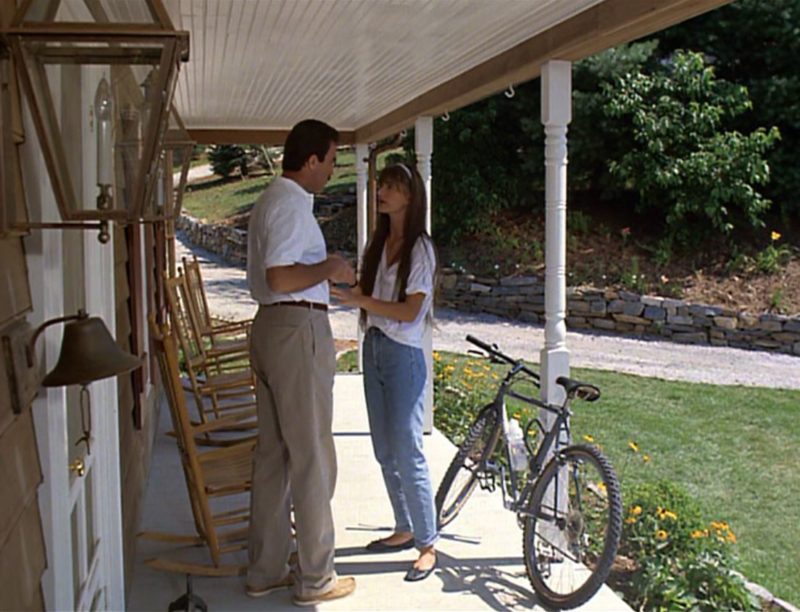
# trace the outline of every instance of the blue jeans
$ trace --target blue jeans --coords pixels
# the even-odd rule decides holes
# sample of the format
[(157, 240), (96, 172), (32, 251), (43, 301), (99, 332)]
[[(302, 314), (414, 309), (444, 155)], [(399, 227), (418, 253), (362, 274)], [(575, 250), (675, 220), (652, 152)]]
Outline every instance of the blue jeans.
[(433, 544), (438, 538), (435, 506), (429, 470), (423, 451), (424, 394), (427, 371), (422, 349), (395, 342), (374, 326), (366, 332), (364, 343), (364, 386), (374, 453), (381, 469), (394, 514), (396, 532), (413, 532), (416, 547), (420, 549)]

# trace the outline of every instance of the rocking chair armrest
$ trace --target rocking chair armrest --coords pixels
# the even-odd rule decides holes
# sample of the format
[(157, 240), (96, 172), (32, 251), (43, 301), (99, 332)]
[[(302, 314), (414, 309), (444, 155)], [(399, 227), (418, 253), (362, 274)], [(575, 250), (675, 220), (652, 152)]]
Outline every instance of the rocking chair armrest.
[(229, 334), (237, 332), (243, 332), (248, 334), (252, 324), (252, 319), (244, 321), (226, 321), (216, 324), (212, 322), (208, 330), (208, 333), (214, 335), (220, 335)]
[(240, 346), (220, 347), (213, 346), (206, 350), (206, 354), (209, 359), (214, 359), (222, 361), (229, 361), (239, 359), (245, 359), (250, 360), (249, 349), (244, 349)]

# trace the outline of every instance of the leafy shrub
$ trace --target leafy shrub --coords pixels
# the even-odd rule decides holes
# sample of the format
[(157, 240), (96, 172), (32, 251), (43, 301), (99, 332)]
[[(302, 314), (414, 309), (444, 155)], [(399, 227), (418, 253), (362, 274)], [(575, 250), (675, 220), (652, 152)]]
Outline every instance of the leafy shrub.
[(608, 115), (630, 121), (635, 145), (609, 164), (610, 173), (639, 195), (638, 209), (654, 209), (664, 216), (668, 235), (685, 244), (697, 244), (707, 237), (709, 226), (719, 233), (729, 235), (735, 227), (763, 227), (762, 216), (771, 203), (756, 190), (756, 186), (767, 184), (769, 177), (769, 166), (763, 156), (779, 137), (777, 129), (758, 129), (747, 135), (734, 131), (722, 131), (724, 122), (752, 108), (746, 89), (715, 78), (713, 68), (706, 66), (702, 54), (678, 51), (672, 58), (650, 73), (642, 72), (628, 74), (602, 86), (609, 100), (605, 107)]
[(758, 610), (758, 602), (749, 592), (740, 576), (731, 570), (735, 560), (730, 547), (737, 541), (727, 522), (713, 521), (706, 525), (698, 505), (681, 486), (665, 481), (661, 482), (640, 484), (626, 491), (625, 498), (627, 502), (620, 553), (634, 559), (638, 566), (633, 582), (636, 601), (632, 603), (642, 609), (655, 610)]

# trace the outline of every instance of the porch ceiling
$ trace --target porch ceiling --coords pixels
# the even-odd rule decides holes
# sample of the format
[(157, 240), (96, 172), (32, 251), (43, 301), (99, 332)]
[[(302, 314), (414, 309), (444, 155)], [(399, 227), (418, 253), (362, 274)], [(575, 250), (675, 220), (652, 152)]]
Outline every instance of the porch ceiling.
[(204, 142), (279, 142), (291, 125), (306, 117), (321, 118), (342, 130), (346, 141), (373, 142), (412, 124), (417, 116), (453, 110), (519, 82), (538, 76), (541, 64), (548, 59), (576, 60), (601, 50), (663, 28), (723, 4), (729, 0), (214, 0), (163, 0), (176, 28), (190, 31), (190, 61), (181, 68), (175, 99), (176, 107), (195, 138)]

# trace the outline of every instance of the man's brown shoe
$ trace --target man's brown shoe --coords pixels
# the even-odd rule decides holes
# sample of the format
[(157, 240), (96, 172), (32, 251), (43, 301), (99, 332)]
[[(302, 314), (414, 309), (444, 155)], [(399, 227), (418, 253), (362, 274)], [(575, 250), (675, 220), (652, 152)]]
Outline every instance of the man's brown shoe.
[(339, 577), (332, 589), (323, 593), (313, 595), (303, 596), (296, 595), (293, 599), (293, 603), (298, 606), (311, 606), (338, 599), (345, 597), (353, 593), (356, 587), (356, 582), (354, 577)]
[(288, 588), (294, 585), (294, 578), (292, 574), (290, 574), (278, 582), (262, 588), (258, 588), (246, 585), (245, 589), (248, 596), (254, 598), (259, 598), (278, 590)]

